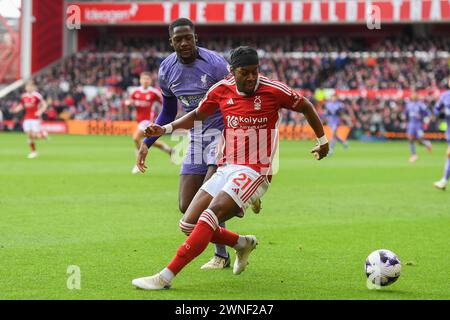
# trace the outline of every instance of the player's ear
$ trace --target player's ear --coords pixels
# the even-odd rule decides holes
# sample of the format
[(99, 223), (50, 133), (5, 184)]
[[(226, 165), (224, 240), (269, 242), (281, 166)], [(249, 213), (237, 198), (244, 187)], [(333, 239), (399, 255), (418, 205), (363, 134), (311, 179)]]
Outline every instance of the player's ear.
[(175, 47), (173, 45), (172, 38), (171, 36), (169, 39), (169, 43), (172, 48)]
[(196, 34), (194, 34), (194, 40), (196, 44), (198, 41), (198, 35)]
[(235, 69), (233, 67), (229, 66), (229, 70), (230, 74), (233, 74), (231, 75), (235, 76)]

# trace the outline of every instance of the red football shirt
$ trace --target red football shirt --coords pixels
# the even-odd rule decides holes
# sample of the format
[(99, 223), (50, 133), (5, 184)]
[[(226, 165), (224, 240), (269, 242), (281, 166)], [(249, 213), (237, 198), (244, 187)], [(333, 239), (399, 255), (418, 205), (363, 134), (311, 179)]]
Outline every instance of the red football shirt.
[(133, 101), (133, 105), (135, 106), (137, 114), (136, 119), (138, 123), (145, 120), (150, 120), (152, 117), (152, 109), (155, 103), (162, 103), (162, 96), (159, 90), (152, 87), (145, 89), (143, 87), (139, 87), (131, 93), (130, 97)]
[(24, 93), (21, 97), (20, 103), (24, 106), (25, 110), (25, 113), (24, 120), (37, 120), (40, 118), (35, 114), (38, 112), (40, 104), (43, 100), (42, 96), (37, 92), (36, 91), (30, 94), (28, 93)]
[(278, 143), (278, 127), (281, 120), (280, 109), (284, 108), (292, 110), (303, 97), (283, 83), (260, 75), (255, 92), (249, 95), (238, 92), (234, 78), (225, 79), (212, 86), (198, 106), (200, 112), (211, 115), (219, 108), (223, 116), (224, 126), (222, 148), (218, 165), (225, 163), (243, 165), (250, 167), (260, 173), (266, 175), (271, 175), (271, 165)]

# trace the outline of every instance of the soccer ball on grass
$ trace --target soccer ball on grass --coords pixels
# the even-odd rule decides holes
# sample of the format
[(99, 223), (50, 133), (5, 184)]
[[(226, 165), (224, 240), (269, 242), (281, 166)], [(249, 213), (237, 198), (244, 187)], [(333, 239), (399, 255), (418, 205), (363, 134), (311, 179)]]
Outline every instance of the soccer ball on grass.
[(401, 269), (401, 263), (399, 259), (396, 254), (389, 250), (385, 249), (380, 249), (371, 253), (367, 258), (365, 264), (365, 269), (367, 277), (368, 278), (367, 283), (369, 288), (373, 288), (375, 286), (387, 286), (395, 282), (399, 278)]

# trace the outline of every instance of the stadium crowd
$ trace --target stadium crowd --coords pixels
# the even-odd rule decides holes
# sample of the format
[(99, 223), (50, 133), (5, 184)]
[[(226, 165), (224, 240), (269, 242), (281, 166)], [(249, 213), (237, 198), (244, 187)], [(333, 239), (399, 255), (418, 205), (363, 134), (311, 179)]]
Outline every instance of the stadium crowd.
[[(380, 41), (342, 37), (301, 37), (283, 36), (268, 40), (263, 37), (235, 37), (210, 38), (199, 45), (224, 53), (227, 58), (230, 49), (238, 45), (248, 44), (258, 48), (261, 54), (261, 72), (267, 76), (285, 82), (294, 88), (300, 90), (320, 108), (323, 102), (314, 93), (323, 88), (346, 90), (411, 89), (444, 89), (444, 78), (450, 75), (449, 37), (432, 37), (424, 39), (414, 39), (406, 37), (386, 38)], [(50, 107), (44, 116), (48, 120), (91, 119), (116, 120), (132, 120), (134, 116), (132, 109), (126, 107), (124, 102), (130, 88), (138, 85), (139, 73), (149, 70), (157, 87), (157, 74), (160, 63), (171, 51), (166, 38), (160, 39), (132, 39), (124, 41), (115, 39), (104, 40), (79, 53), (66, 58), (33, 78)], [(391, 98), (379, 98), (347, 97), (342, 100), (345, 104), (344, 123), (352, 127), (353, 137), (365, 132), (379, 134), (385, 131), (403, 131), (407, 122), (403, 114), (403, 101)], [(18, 102), (21, 91), (17, 90), (2, 100), (0, 107), (6, 120), (15, 117), (8, 111)], [(283, 123), (298, 123), (303, 120), (287, 111), (283, 113)], [(426, 105), (433, 106), (436, 96), (430, 95), (426, 97)], [(431, 129), (436, 124), (431, 118)]]

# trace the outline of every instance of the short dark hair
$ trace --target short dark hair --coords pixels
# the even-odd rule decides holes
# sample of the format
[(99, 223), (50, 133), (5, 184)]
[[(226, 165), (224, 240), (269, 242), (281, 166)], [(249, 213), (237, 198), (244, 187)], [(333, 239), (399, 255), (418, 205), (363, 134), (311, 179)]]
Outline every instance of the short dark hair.
[(230, 65), (234, 68), (252, 64), (258, 65), (259, 63), (258, 55), (257, 51), (253, 48), (248, 46), (241, 46), (232, 50), (230, 56)]
[(189, 26), (195, 33), (195, 27), (192, 21), (186, 18), (180, 18), (178, 19), (173, 21), (169, 26), (169, 35), (172, 36), (174, 31), (174, 28), (181, 26)]

